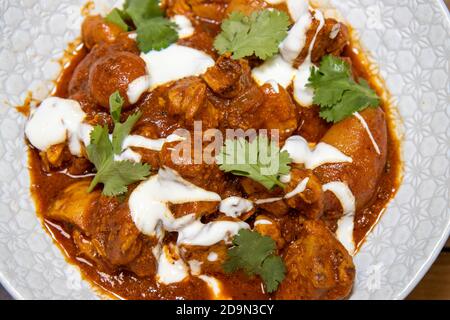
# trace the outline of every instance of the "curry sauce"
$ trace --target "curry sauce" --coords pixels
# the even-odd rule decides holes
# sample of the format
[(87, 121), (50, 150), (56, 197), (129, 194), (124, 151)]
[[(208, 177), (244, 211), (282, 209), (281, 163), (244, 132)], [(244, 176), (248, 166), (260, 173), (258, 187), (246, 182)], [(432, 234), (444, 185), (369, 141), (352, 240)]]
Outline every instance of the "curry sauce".
[[(205, 281), (190, 275), (184, 281), (167, 285), (159, 283), (154, 275), (157, 267), (147, 261), (152, 254), (151, 249), (154, 240), (136, 233), (138, 253), (122, 264), (123, 256), (109, 261), (102, 256), (117, 255), (108, 243), (114, 235), (101, 238), (86, 234), (74, 223), (57, 219), (49, 214), (62, 191), (76, 183), (89, 184), (96, 172), (89, 161), (68, 155), (67, 147), (61, 146), (61, 160), (55, 166), (48, 155), (29, 144), (29, 161), (31, 180), (31, 189), (37, 209), (45, 227), (65, 254), (69, 262), (78, 266), (86, 279), (100, 289), (102, 294), (121, 299), (211, 299), (215, 298), (252, 299), (290, 298), (298, 283), (287, 289), (293, 279), (281, 284), (285, 294), (267, 293), (260, 278), (256, 276), (250, 277), (240, 271), (232, 274), (226, 274), (212, 265), (207, 274), (220, 282), (220, 294), (213, 294)], [(212, 47), (213, 38), (219, 31), (218, 25), (227, 12), (228, 1), (214, 4), (215, 10), (194, 6), (187, 14), (195, 23), (195, 32), (192, 37), (179, 40), (180, 44), (209, 52), (216, 62), (223, 61), (224, 70), (239, 70), (239, 86), (244, 86), (245, 100), (240, 104), (236, 102), (238, 94), (215, 92), (213, 84), (205, 85), (206, 77), (193, 77), (162, 85), (150, 92), (145, 93), (135, 105), (130, 105), (123, 113), (122, 118), (129, 116), (134, 108), (142, 111), (142, 117), (137, 124), (136, 133), (151, 138), (165, 137), (177, 128), (191, 127), (191, 120), (167, 107), (170, 91), (184, 86), (183, 81), (187, 81), (186, 87), (199, 86), (206, 89), (205, 98), (209, 108), (195, 114), (207, 128), (219, 128), (235, 127), (246, 129), (244, 123), (250, 126), (260, 120), (262, 127), (271, 121), (258, 119), (258, 114), (251, 115), (252, 109), (243, 114), (238, 109), (253, 103), (253, 99), (260, 104), (265, 99), (251, 77), (245, 78), (251, 67), (260, 65), (261, 61), (253, 58), (240, 64), (226, 57), (219, 57)], [(376, 185), (365, 205), (355, 211), (353, 238), (357, 248), (362, 245), (366, 236), (377, 222), (398, 189), (401, 178), (400, 144), (396, 135), (386, 91), (378, 85), (379, 79), (369, 71), (369, 67), (354, 40), (350, 40), (339, 50), (339, 56), (350, 62), (355, 77), (366, 79), (382, 98), (381, 108), (386, 115), (386, 160)], [(112, 40), (101, 39), (86, 46), (88, 35), (84, 34), (84, 43), (61, 74), (53, 95), (61, 98), (78, 100), (91, 123), (112, 127), (112, 123), (107, 110), (92, 102), (89, 71), (90, 60), (98, 60), (117, 51), (123, 50), (138, 57), (139, 53), (132, 38), (117, 33)], [(329, 209), (330, 214), (311, 219), (300, 210), (287, 208), (285, 213), (272, 208), (262, 207), (245, 220), (252, 226), (259, 213), (268, 216), (280, 225), (284, 246), (278, 250), (288, 262), (297, 238), (304, 236), (308, 239), (320, 235), (328, 236), (329, 230), (316, 231), (317, 223), (326, 225), (330, 231), (335, 232), (341, 212)], [(188, 168), (184, 166), (172, 166), (187, 180), (225, 196), (238, 194), (253, 199), (249, 190), (261, 188), (246, 180), (228, 174), (224, 177), (209, 167)], [(332, 126), (319, 118), (318, 106), (303, 107), (289, 98), (289, 103), (297, 107), (295, 132), (314, 144), (320, 142)], [(93, 217), (114, 217), (107, 225), (108, 232), (115, 232), (123, 226), (128, 226), (130, 218), (122, 215), (129, 195), (139, 184), (129, 185), (129, 190), (124, 200), (100, 196), (95, 202)], [(133, 148), (142, 155), (142, 160), (156, 167), (166, 165), (164, 149), (160, 153), (143, 149)], [(347, 288), (339, 288), (327, 295), (311, 298), (344, 298)], [(201, 218), (204, 224), (221, 217), (216, 208), (211, 213)], [(207, 248), (194, 248), (192, 253), (185, 253), (196, 258), (207, 256)], [(173, 243), (177, 238), (176, 232), (167, 232), (162, 243)], [(281, 107), (268, 112), (267, 119), (283, 116)], [(178, 1), (168, 1), (167, 14), (177, 10)], [(255, 6), (262, 1), (234, 1), (245, 7), (247, 2)], [(323, 246), (335, 246), (334, 238)], [(226, 247), (220, 247), (213, 249), (220, 254)], [(292, 86), (282, 91), (292, 95)], [(332, 205), (337, 199), (328, 196)], [(354, 277), (353, 270), (348, 270), (350, 278)], [(300, 174), (311, 174), (311, 170), (306, 173), (300, 168)], [(305, 292), (298, 297), (309, 298)], [(278, 10), (287, 10), (283, 4)], [(256, 99), (250, 96), (254, 90)], [(270, 193), (262, 191), (268, 198)], [(240, 90), (235, 85), (232, 90)], [(225, 79), (215, 79), (219, 82)]]

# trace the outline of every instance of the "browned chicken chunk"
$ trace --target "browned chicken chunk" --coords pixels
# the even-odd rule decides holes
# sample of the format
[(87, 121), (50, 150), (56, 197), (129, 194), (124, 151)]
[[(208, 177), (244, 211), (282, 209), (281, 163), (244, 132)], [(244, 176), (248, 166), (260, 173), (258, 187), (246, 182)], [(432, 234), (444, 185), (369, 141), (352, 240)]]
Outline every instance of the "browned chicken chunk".
[(288, 247), (284, 255), (287, 272), (286, 276), (275, 295), (276, 299), (285, 299), (290, 300), (305, 299), (342, 299), (348, 296), (352, 288), (355, 273), (355, 269), (351, 257), (343, 246), (325, 226), (322, 222), (316, 221), (306, 221), (303, 225), (302, 233), (298, 239)]
[(89, 228), (90, 220), (92, 212), (90, 212), (96, 210), (97, 202), (100, 196), (100, 191), (95, 191), (89, 194), (87, 191), (90, 184), (90, 181), (83, 180), (83, 181), (76, 182), (70, 185), (59, 193), (57, 197), (44, 215), (49, 218), (70, 223), (77, 226), (77, 227), (86, 232)]

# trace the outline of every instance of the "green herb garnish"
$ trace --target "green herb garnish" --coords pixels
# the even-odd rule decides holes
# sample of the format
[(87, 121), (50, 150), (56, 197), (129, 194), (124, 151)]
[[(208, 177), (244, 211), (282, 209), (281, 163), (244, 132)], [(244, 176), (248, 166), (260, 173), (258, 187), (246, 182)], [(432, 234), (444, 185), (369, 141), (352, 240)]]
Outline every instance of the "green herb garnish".
[(125, 20), (124, 15), (122, 11), (116, 8), (115, 8), (105, 17), (106, 21), (114, 24), (120, 27), (123, 31), (127, 31), (129, 30), (129, 26), (127, 24)]
[(307, 86), (314, 89), (314, 94), (313, 103), (320, 106), (320, 116), (329, 122), (338, 122), (368, 107), (379, 107), (380, 100), (376, 93), (363, 78), (356, 82), (352, 77), (350, 65), (342, 59), (327, 54), (322, 60), (319, 68), (312, 67), (312, 71)]
[(123, 99), (117, 91), (110, 98), (110, 110), (115, 124), (111, 141), (109, 135), (109, 131), (107, 126), (95, 126), (90, 137), (90, 144), (86, 147), (88, 158), (95, 166), (97, 172), (89, 187), (88, 192), (91, 192), (97, 184), (101, 183), (104, 185), (103, 190), (103, 194), (107, 196), (117, 196), (126, 193), (128, 189), (127, 186), (135, 182), (143, 180), (150, 174), (150, 166), (146, 164), (135, 163), (130, 161), (114, 161), (114, 155), (122, 153), (122, 144), (124, 139), (130, 132), (132, 128), (139, 119), (141, 115), (139, 112), (132, 115), (123, 123), (120, 123), (120, 114), (123, 102)]
[(233, 59), (238, 59), (254, 55), (265, 60), (278, 52), (278, 47), (281, 42), (287, 35), (287, 31), (290, 24), (288, 15), (284, 12), (276, 10), (264, 10), (252, 13), (249, 17), (240, 12), (232, 12), (228, 19), (224, 20), (221, 26), (222, 32), (215, 38), (214, 45), (219, 54), (232, 53)]
[(176, 24), (164, 17), (164, 14), (159, 4), (159, 0), (127, 0), (122, 9), (113, 9), (107, 17), (108, 21), (116, 24), (125, 30), (123, 25), (127, 25), (127, 30), (135, 30), (137, 34), (137, 41), (139, 49), (143, 52), (146, 53), (152, 50), (162, 50), (178, 40), (178, 36)]
[(235, 175), (248, 177), (260, 183), (269, 190), (276, 186), (284, 187), (284, 185), (279, 179), (280, 176), (290, 173), (290, 168), (289, 164), (292, 162), (287, 151), (280, 152), (279, 148), (274, 142), (270, 142), (266, 136), (259, 136), (249, 143), (246, 139), (242, 138), (231, 140), (229, 139), (225, 141), (225, 145), (221, 150), (217, 158), (217, 162), (221, 170)]
[(248, 276), (258, 275), (262, 278), (266, 289), (269, 293), (275, 291), (283, 280), (285, 276), (286, 270), (283, 260), (279, 256), (275, 255), (276, 249), (276, 244), (274, 240), (267, 236), (263, 236), (257, 232), (243, 229), (233, 238), (233, 246), (228, 251), (228, 258), (223, 265), (224, 271), (228, 273), (236, 272), (238, 270), (243, 270)]

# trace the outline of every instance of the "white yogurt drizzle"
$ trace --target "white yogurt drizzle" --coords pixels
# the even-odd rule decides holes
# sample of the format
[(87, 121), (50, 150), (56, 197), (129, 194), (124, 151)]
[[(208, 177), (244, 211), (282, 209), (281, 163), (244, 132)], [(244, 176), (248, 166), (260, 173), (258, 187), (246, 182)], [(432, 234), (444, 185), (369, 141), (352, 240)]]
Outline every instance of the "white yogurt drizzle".
[(224, 297), (221, 290), (221, 286), (222, 286), (220, 281), (213, 277), (205, 275), (201, 275), (197, 277), (206, 282), (214, 298), (219, 300), (229, 299), (228, 297)]
[(195, 30), (191, 22), (186, 16), (182, 15), (176, 15), (170, 18), (170, 20), (176, 24), (177, 28), (178, 36), (180, 39), (187, 38), (193, 35)]
[(292, 191), (288, 193), (283, 197), (265, 198), (267, 199), (259, 199), (255, 201), (255, 204), (264, 204), (276, 202), (285, 199), (289, 199), (305, 191), (309, 178), (306, 178), (301, 181), (298, 184)]
[[(78, 101), (53, 97), (49, 97), (42, 102), (39, 107), (33, 111), (26, 125), (25, 130), (26, 136), (32, 145), (41, 151), (47, 151), (51, 146), (66, 142), (68, 142), (69, 150), (72, 155), (80, 157), (82, 154), (82, 146), (88, 146), (90, 143), (90, 134), (94, 127), (83, 122), (86, 116)], [(185, 139), (175, 134), (171, 134), (167, 138), (155, 139), (151, 139), (137, 135), (128, 135), (124, 140), (122, 146), (123, 152), (119, 155), (114, 155), (115, 161), (131, 160), (129, 161), (140, 162), (142, 158), (140, 154), (131, 150), (131, 147), (143, 148), (156, 151), (161, 151), (164, 144), (170, 142), (181, 141)]]
[(284, 88), (287, 88), (291, 83), (294, 77), (296, 70), (287, 62), (283, 59), (281, 55), (276, 55), (269, 59), (261, 65), (257, 67), (252, 70), (252, 75), (257, 84), (261, 86), (266, 83), (275, 82)]
[[(287, 0), (289, 11), (295, 22), (294, 26), (290, 29), (287, 36), (280, 45), (280, 54), (273, 57), (252, 70), (252, 76), (259, 85), (272, 81), (278, 82), (282, 87), (287, 88), (293, 81), (293, 97), (301, 106), (308, 107), (313, 104), (313, 89), (307, 87), (308, 80), (311, 74), (311, 69), (314, 65), (311, 60), (311, 54), (315, 44), (317, 36), (325, 24), (325, 20), (322, 12), (317, 9), (309, 8), (307, 1)], [(314, 19), (319, 21), (319, 25), (309, 47), (307, 56), (302, 64), (296, 70), (292, 65), (305, 46), (306, 40), (306, 35), (311, 26), (313, 21), (310, 10), (314, 12)], [(282, 3), (277, 0), (273, 0), (277, 3)]]
[(156, 277), (157, 281), (164, 284), (170, 284), (179, 282), (183, 280), (188, 277), (188, 267), (180, 257), (179, 251), (178, 247), (172, 244), (163, 246), (160, 255), (158, 259), (158, 265)]
[(307, 0), (264, 0), (269, 4), (274, 5), (284, 3), (286, 3), (290, 15), (293, 20), (296, 21), (300, 18), (302, 12), (303, 12), (308, 9), (309, 1)]
[(147, 180), (143, 182), (132, 192), (128, 201), (132, 218), (138, 229), (143, 233), (150, 236), (155, 235), (157, 224), (161, 222), (165, 230), (172, 231), (177, 231), (195, 220), (195, 215), (192, 214), (176, 219), (169, 210), (168, 203), (179, 204), (198, 201), (204, 201), (208, 202), (221, 201), (220, 196), (216, 193), (204, 190), (185, 180), (176, 172), (168, 168), (161, 168), (157, 174), (152, 176)]
[(131, 161), (137, 163), (141, 162), (142, 158), (142, 156), (138, 153), (130, 149), (126, 149), (119, 155), (114, 155), (114, 160), (117, 161)]
[(259, 205), (264, 204), (271, 203), (279, 201), (283, 199), (282, 197), (272, 197), (274, 198), (258, 199), (255, 201), (255, 204)]
[(336, 233), (337, 238), (344, 246), (351, 255), (353, 255), (355, 251), (355, 244), (353, 239), (354, 219), (356, 208), (356, 201), (354, 196), (352, 192), (348, 186), (346, 182), (331, 182), (322, 186), (323, 191), (330, 191), (334, 194), (341, 204), (343, 212), (343, 216), (338, 222), (338, 227)]
[(52, 146), (68, 141), (69, 149), (72, 155), (81, 156), (82, 150), (82, 143), (89, 144), (92, 127), (82, 122), (86, 116), (82, 109), (80, 104), (76, 100), (63, 99), (55, 97), (51, 97), (44, 100), (37, 109), (33, 111), (25, 127), (25, 133), (31, 144), (41, 151), (46, 151)]
[(128, 101), (132, 104), (136, 104), (144, 92), (146, 92), (151, 85), (150, 81), (150, 77), (149, 75), (146, 75), (139, 77), (133, 81), (128, 85), (127, 93)]
[(272, 221), (262, 218), (260, 219), (256, 219), (254, 223), (254, 226), (261, 225), (269, 225), (273, 224)]
[(228, 221), (224, 220), (211, 222), (204, 224), (197, 220), (189, 224), (178, 230), (178, 238), (177, 243), (180, 245), (205, 246), (211, 246), (221, 241), (225, 241), (225, 243), (230, 243), (232, 238), (242, 229), (249, 229), (249, 225), (247, 223), (240, 221)]
[(301, 13), (299, 19), (289, 31), (287, 36), (280, 45), (279, 47), (281, 55), (286, 62), (292, 65), (294, 61), (298, 56), (305, 45), (306, 41), (306, 34), (312, 23), (312, 18), (308, 11), (308, 7), (307, 6), (305, 12)]
[(313, 103), (314, 92), (312, 88), (307, 87), (308, 80), (311, 75), (311, 68), (314, 66), (311, 60), (311, 56), (314, 45), (318, 34), (324, 26), (325, 22), (323, 15), (320, 10), (315, 10), (314, 15), (315, 19), (319, 21), (319, 26), (311, 43), (308, 54), (305, 60), (302, 65), (300, 65), (295, 75), (293, 89), (294, 93), (294, 97), (299, 104), (306, 107), (311, 106)]
[(312, 150), (307, 141), (302, 137), (298, 135), (294, 135), (287, 139), (283, 148), (282, 151), (287, 151), (294, 163), (299, 163), (304, 164), (306, 169), (314, 169), (324, 164), (331, 163), (352, 162), (352, 158), (347, 156), (335, 147), (323, 142), (318, 143)]
[(308, 177), (299, 182), (299, 183), (291, 192), (287, 193), (284, 197), (284, 199), (289, 199), (305, 191), (307, 184), (309, 180), (309, 177)]
[(153, 50), (147, 53), (141, 53), (141, 58), (145, 61), (150, 79), (149, 84), (149, 89), (153, 89), (161, 85), (190, 76), (198, 76), (206, 72), (207, 69), (215, 64), (214, 60), (210, 56), (203, 52), (192, 48), (175, 44), (173, 44), (168, 47), (159, 51)]
[(207, 257), (207, 260), (211, 262), (214, 262), (218, 260), (218, 255), (217, 253), (212, 251), (212, 252), (209, 253)]
[(381, 153), (378, 145), (372, 134), (370, 129), (367, 123), (363, 117), (357, 112), (356, 111), (353, 115), (357, 118), (363, 127), (366, 131), (371, 141), (374, 148), (378, 155), (382, 154)]
[[(141, 53), (141, 58), (145, 61), (147, 74), (136, 79), (129, 84), (127, 91), (128, 100), (131, 104), (135, 104), (145, 92), (152, 90), (161, 85), (190, 76), (197, 76), (202, 74), (210, 67), (214, 65), (214, 61), (210, 56), (203, 52), (192, 48), (175, 44), (173, 44), (168, 47), (159, 51), (153, 50), (147, 53)], [(190, 20), (185, 15), (174, 15), (171, 19), (177, 26), (178, 35), (180, 39), (186, 38), (192, 36), (195, 30)], [(129, 36), (130, 39), (136, 39), (136, 34), (132, 32)]]
[(196, 260), (189, 260), (188, 262), (190, 270), (192, 275), (200, 275), (201, 273), (201, 266), (203, 263), (203, 262)]
[(253, 203), (250, 201), (246, 199), (239, 197), (233, 196), (225, 199), (221, 201), (219, 209), (219, 211), (230, 217), (236, 218), (247, 212), (251, 211), (253, 208)]

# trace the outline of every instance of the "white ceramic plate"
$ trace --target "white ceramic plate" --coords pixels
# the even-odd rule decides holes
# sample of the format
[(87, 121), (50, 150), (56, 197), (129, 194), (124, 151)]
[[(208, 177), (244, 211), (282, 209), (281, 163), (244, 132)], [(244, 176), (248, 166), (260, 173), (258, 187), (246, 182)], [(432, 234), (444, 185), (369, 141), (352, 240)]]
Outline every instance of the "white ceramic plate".
[[(384, 78), (403, 119), (402, 129), (404, 133), (403, 156), (405, 163), (404, 181), (399, 192), (355, 259), (357, 275), (352, 299), (403, 299), (414, 288), (433, 262), (449, 235), (450, 225), (449, 193), (450, 177), (449, 161), (450, 157), (450, 82), (450, 18), (444, 4), (439, 0), (324, 0), (316, 1), (336, 7), (358, 32), (363, 44), (369, 51)], [(82, 281), (76, 268), (68, 265), (36, 217), (29, 192), (29, 179), (23, 133), (24, 118), (11, 106), (22, 104), (30, 88), (37, 99), (45, 98), (61, 68), (58, 61), (68, 43), (78, 37), (81, 20), (80, 9), (86, 0), (0, 0), (0, 280), (15, 298), (36, 299), (89, 299), (97, 297), (88, 284)]]

